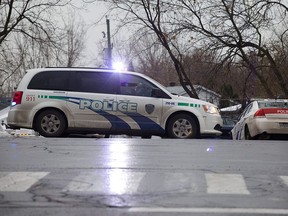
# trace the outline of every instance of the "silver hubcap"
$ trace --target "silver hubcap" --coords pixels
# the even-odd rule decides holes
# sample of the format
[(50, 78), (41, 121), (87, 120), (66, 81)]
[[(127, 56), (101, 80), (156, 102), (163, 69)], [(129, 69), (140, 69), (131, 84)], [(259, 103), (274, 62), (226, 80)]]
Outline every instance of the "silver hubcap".
[(179, 138), (185, 138), (189, 137), (190, 134), (191, 136), (192, 130), (192, 126), (190, 122), (188, 120), (184, 119), (179, 119), (174, 123), (173, 128), (173, 133)]
[(60, 125), (60, 121), (58, 117), (52, 114), (51, 114), (44, 116), (41, 122), (41, 128), (47, 133), (53, 134), (54, 133), (59, 129)]

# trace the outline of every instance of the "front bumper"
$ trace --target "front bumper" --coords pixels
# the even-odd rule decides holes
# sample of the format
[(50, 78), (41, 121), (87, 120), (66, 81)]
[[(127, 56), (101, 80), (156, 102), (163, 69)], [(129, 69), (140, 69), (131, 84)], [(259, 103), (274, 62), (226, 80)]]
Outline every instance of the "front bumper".
[(220, 115), (216, 115), (210, 114), (212, 115), (205, 116), (204, 119), (205, 128), (201, 129), (200, 133), (202, 134), (200, 135), (216, 135), (218, 136), (222, 134), (221, 129), (223, 125), (223, 121)]

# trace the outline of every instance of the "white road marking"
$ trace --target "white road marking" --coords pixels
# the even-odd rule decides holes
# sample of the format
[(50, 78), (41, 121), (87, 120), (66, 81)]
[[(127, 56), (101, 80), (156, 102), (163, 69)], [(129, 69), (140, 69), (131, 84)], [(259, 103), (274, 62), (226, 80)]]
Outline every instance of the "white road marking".
[(288, 213), (288, 209), (281, 209), (251, 208), (174, 208), (150, 207), (137, 207), (135, 208), (131, 208), (127, 211), (131, 212), (152, 213), (208, 213), (229, 214), (233, 214), (237, 213), (242, 214), (264, 214), (275, 215), (287, 215)]
[(284, 183), (288, 186), (288, 176), (280, 176), (280, 177)]
[(121, 170), (116, 169), (114, 170), (110, 170), (106, 172), (84, 172), (79, 175), (73, 179), (63, 191), (80, 192), (92, 192), (102, 194), (133, 194), (137, 193), (137, 190), (141, 181), (145, 174), (144, 172), (129, 172)]
[(207, 173), (205, 174), (207, 185), (207, 193), (212, 194), (250, 194), (246, 186), (245, 181), (242, 175), (238, 174), (221, 174)]
[(34, 184), (42, 178), (49, 174), (49, 172), (0, 172), (0, 191), (3, 192), (23, 192), (27, 190)]

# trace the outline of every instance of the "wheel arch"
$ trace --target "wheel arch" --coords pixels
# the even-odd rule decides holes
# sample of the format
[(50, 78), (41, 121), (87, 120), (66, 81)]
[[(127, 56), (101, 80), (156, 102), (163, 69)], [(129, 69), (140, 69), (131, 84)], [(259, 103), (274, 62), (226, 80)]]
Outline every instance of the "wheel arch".
[(46, 108), (39, 109), (35, 114), (33, 120), (33, 125), (32, 123), (33, 130), (37, 131), (36, 124), (37, 117), (38, 117), (41, 112), (48, 110), (55, 110), (61, 113), (63, 116), (65, 120), (66, 124), (66, 130), (68, 126), (68, 120), (66, 114), (61, 109), (53, 107), (44, 107)]
[(197, 128), (197, 135), (195, 136), (200, 137), (200, 124), (198, 119), (196, 115), (190, 112), (186, 111), (179, 111), (172, 113), (167, 119), (165, 125), (165, 130), (167, 135), (167, 130), (169, 122), (171, 119), (172, 118), (177, 115), (182, 114), (186, 114), (193, 118), (195, 121)]

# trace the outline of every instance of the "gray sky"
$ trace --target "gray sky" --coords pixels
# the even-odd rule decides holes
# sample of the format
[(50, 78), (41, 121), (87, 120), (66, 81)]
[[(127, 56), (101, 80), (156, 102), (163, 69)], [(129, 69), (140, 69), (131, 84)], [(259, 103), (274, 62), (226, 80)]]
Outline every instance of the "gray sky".
[[(86, 4), (85, 9), (79, 11), (80, 15), (87, 26), (88, 30), (86, 37), (87, 41), (86, 42), (86, 51), (85, 55), (86, 55), (84, 62), (85, 66), (99, 66), (99, 61), (102, 62), (102, 56), (103, 46), (107, 47), (107, 34), (104, 40), (102, 31), (103, 32), (107, 33), (106, 15), (108, 11), (108, 7), (107, 3), (100, 1), (96, 1), (90, 4)], [(112, 42), (113, 44), (113, 35), (116, 31), (117, 26), (119, 23), (111, 17), (107, 17), (110, 21), (110, 29)], [(121, 32), (117, 32), (117, 39), (122, 38), (127, 36), (127, 31), (121, 36)], [(75, 0), (73, 1), (79, 4), (76, 6), (81, 6), (82, 0)], [(117, 59), (116, 53), (113, 52), (114, 59)]]
[(99, 45), (103, 40), (103, 36), (102, 32), (106, 32), (107, 30), (106, 20), (105, 15), (107, 13), (108, 9), (104, 2), (96, 2), (94, 3), (89, 5), (85, 10), (81, 10), (80, 13), (82, 17), (88, 28), (87, 34), (86, 37), (87, 38), (86, 45), (86, 56), (85, 63), (87, 64), (91, 64), (91, 65), (85, 65), (88, 66), (96, 66), (92, 64), (95, 64), (95, 58), (99, 56), (99, 52), (101, 52), (101, 50), (99, 50)]
[[(86, 9), (79, 12), (84, 21), (89, 28), (86, 37), (87, 38), (86, 45), (86, 54), (85, 52), (86, 57), (84, 62), (85, 66), (99, 66), (99, 61), (102, 61), (103, 46), (107, 47), (107, 34), (104, 40), (102, 31), (103, 32), (107, 33), (106, 15), (108, 11), (108, 6), (106, 2), (100, 1), (96, 1), (92, 4), (86, 5)], [(115, 18), (111, 16), (112, 17), (107, 17), (110, 21), (111, 42), (113, 43), (113, 39), (114, 39), (113, 35), (116, 31), (116, 29), (119, 24)], [(124, 30), (117, 32), (117, 41), (122, 40), (127, 40), (130, 31), (122, 29)], [(114, 50), (113, 52), (113, 60), (120, 61), (119, 58), (120, 58)], [(82, 0), (73, 0), (76, 2), (82, 2)], [(115, 51), (117, 45), (114, 43)]]

